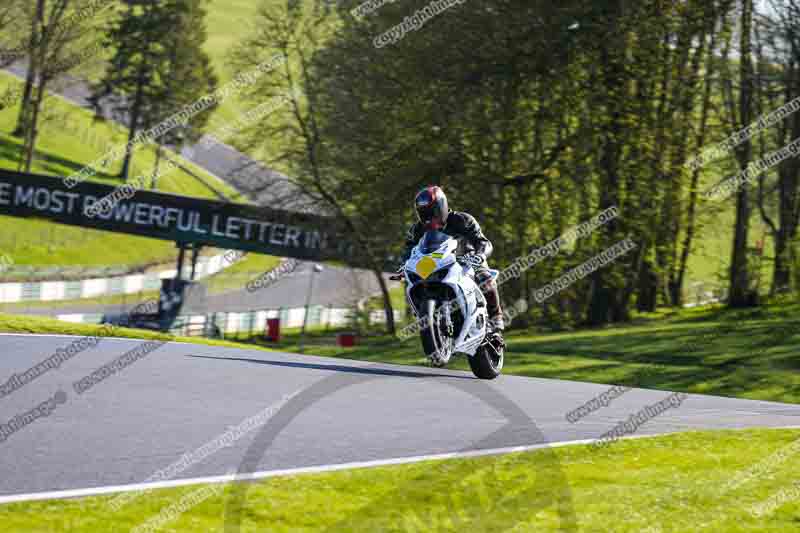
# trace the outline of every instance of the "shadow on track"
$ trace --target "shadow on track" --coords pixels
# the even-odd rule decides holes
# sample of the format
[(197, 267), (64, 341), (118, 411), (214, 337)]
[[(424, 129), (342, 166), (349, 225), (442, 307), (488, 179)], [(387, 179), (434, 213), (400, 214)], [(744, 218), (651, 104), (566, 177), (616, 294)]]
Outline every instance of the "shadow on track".
[(320, 370), (358, 374), (397, 377), (420, 378), (444, 378), (465, 379), (471, 381), (477, 381), (474, 377), (467, 375), (427, 373), (356, 366), (350, 366), (338, 364), (330, 364), (306, 363), (260, 359), (198, 355), (189, 354), (187, 357), (235, 361), (294, 368)]

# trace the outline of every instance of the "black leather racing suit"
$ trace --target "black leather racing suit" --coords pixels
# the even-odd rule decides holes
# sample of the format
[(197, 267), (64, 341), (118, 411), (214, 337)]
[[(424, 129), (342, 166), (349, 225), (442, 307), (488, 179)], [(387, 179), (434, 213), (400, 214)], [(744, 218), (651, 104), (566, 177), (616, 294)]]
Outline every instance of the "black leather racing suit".
[[(492, 254), (493, 246), (483, 233), (480, 226), (474, 217), (465, 212), (451, 211), (448, 217), (445, 226), (441, 231), (459, 240), (459, 248), (456, 252), (460, 255), (469, 252), (473, 252), (487, 258)], [(483, 264), (475, 268), (475, 280), (479, 285), (487, 301), (487, 311), (491, 321), (502, 329), (502, 312), (497, 284), (489, 272), (488, 263), (484, 260)], [(410, 256), (411, 252), (423, 236), (425, 232), (423, 225), (419, 221), (409, 228), (406, 238), (406, 248), (403, 258), (405, 262)]]

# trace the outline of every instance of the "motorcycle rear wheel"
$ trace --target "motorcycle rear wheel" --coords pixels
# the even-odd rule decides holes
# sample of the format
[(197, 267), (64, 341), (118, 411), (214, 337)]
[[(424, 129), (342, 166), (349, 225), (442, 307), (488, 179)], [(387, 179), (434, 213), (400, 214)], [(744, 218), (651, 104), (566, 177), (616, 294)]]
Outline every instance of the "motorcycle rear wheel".
[(498, 377), (501, 373), (504, 362), (504, 347), (497, 350), (495, 346), (489, 342), (484, 342), (478, 349), (474, 355), (468, 358), (471, 369), (474, 375), (480, 379), (492, 380)]

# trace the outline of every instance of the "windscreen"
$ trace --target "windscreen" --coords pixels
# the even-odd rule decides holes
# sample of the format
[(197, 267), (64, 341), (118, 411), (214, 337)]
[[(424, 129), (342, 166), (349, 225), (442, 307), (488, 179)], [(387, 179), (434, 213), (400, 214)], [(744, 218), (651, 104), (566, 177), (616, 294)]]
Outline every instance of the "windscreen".
[(420, 249), (423, 254), (429, 254), (434, 252), (446, 241), (452, 237), (440, 231), (427, 231), (420, 242)]

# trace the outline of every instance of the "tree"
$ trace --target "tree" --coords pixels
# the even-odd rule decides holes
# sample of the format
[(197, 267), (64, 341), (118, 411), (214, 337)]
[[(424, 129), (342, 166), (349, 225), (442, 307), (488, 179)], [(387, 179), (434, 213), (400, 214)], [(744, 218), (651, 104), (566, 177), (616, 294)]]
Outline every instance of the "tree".
[[(177, 110), (197, 100), (200, 96), (214, 92), (217, 88), (218, 78), (214, 71), (209, 57), (202, 48), (207, 39), (204, 0), (184, 0), (176, 3), (175, 8), (179, 14), (177, 26), (174, 30), (168, 52), (167, 76), (164, 80), (161, 98), (154, 98), (146, 115), (145, 127), (149, 127), (167, 118)], [(214, 106), (194, 116), (191, 123), (167, 132), (157, 140), (156, 157), (151, 188), (157, 188), (156, 178), (162, 156), (163, 146), (182, 147), (184, 143), (194, 143), (199, 140), (215, 107)]]
[[(740, 40), (739, 55), (739, 90), (735, 98), (731, 93), (727, 97), (729, 116), (734, 130), (740, 130), (752, 123), (755, 93), (754, 88), (755, 81), (752, 57), (752, 34), (753, 0), (741, 0), (739, 34)], [(750, 286), (750, 271), (748, 263), (748, 240), (751, 210), (749, 195), (749, 186), (746, 182), (741, 184), (735, 194), (736, 204), (732, 255), (729, 280), (730, 286), (729, 306), (734, 307), (744, 307), (752, 304), (752, 296)], [(745, 171), (749, 165), (753, 154), (752, 140), (748, 138), (734, 149), (740, 170)]]
[[(323, 94), (314, 59), (328, 36), (333, 12), (325, 1), (303, 4), (290, 2), (279, 8), (271, 2), (263, 2), (258, 11), (258, 23), (253, 32), (245, 37), (231, 56), (232, 62), (239, 70), (248, 70), (276, 54), (285, 59), (275, 76), (264, 78), (250, 88), (249, 94), (253, 99), (285, 98), (288, 103), (256, 125), (246, 134), (248, 145), (267, 153), (271, 163), (279, 161), (286, 165), (291, 184), (312, 200), (317, 211), (334, 216), (357, 245), (360, 258), (375, 274), (382, 291), (388, 332), (395, 333), (394, 314), (389, 293), (383, 273), (386, 256), (382, 239), (376, 237), (373, 227), (364, 216), (368, 214), (355, 201), (353, 190), (337, 169), (331, 166), (326, 154), (327, 140), (322, 131), (320, 108)], [(374, 220), (381, 215), (370, 212)], [(364, 204), (371, 211), (376, 206)]]
[[(138, 132), (147, 129), (216, 87), (217, 79), (212, 70), (209, 58), (202, 49), (206, 33), (202, 0), (161, 0), (143, 3), (136, 0), (124, 0), (125, 10), (107, 33), (107, 44), (114, 48), (115, 52), (101, 81), (93, 87), (92, 102), (98, 110), (104, 102), (110, 104), (113, 113), (129, 126), (129, 146), (134, 140)], [(181, 131), (186, 135), (187, 129), (170, 131), (158, 140), (159, 145), (177, 142)], [(128, 180), (133, 149), (128, 149), (124, 156), (120, 177)], [(195, 115), (194, 122), (198, 131), (203, 127), (214, 105)]]
[(24, 40), (26, 48), (19, 48), (19, 55), (26, 55), (28, 60), (25, 83), (16, 127), (13, 134), (24, 138), (23, 154), (19, 167), (29, 172), (34, 152), (38, 133), (37, 128), (40, 113), (48, 88), (53, 81), (76, 67), (84, 57), (79, 51), (84, 50), (95, 34), (93, 30), (97, 21), (96, 14), (105, 7), (98, 7), (93, 0), (36, 0), (35, 5), (29, 13), (30, 31)]
[[(492, 264), (499, 268), (558, 238), (572, 226), (615, 206), (621, 216), (577, 240), (569, 251), (544, 260), (502, 288), (505, 299), (530, 298), (532, 292), (629, 237), (637, 248), (531, 308), (526, 318), (559, 325), (585, 322), (596, 324), (628, 320), (634, 303), (644, 311), (662, 304), (679, 305), (699, 222), (699, 188), (710, 177), (698, 168), (687, 169), (686, 161), (710, 139), (720, 89), (714, 74), (720, 72), (720, 43), (726, 41), (731, 0), (690, 0), (686, 2), (607, 0), (589, 3), (500, 0), (487, 4), (456, 4), (428, 18), (422, 27), (404, 28), (403, 38), (389, 45), (380, 37), (431, 4), (424, 0), (386, 5), (358, 21), (348, 14), (357, 2), (336, 3), (337, 17), (292, 24), (291, 13), (264, 6), (255, 35), (239, 52), (243, 67), (258, 61), (257, 50), (284, 50), (289, 59), (283, 78), (258, 86), (253, 94), (273, 95), (297, 84), (303, 91), (291, 118), (266, 121), (247, 137), (246, 148), (258, 148), (321, 205), (351, 221), (364, 248), (377, 259), (396, 254), (412, 212), (407, 201), (419, 187), (432, 183), (444, 185), (454, 207), (474, 213), (495, 245)], [(306, 15), (314, 13), (314, 4), (306, 4)]]
[(6, 0), (0, 7), (0, 33), (3, 37), (3, 41), (0, 44), (0, 68), (4, 68), (9, 66), (24, 56), (25, 44), (22, 42), (27, 34), (20, 29), (29, 25), (29, 20), (31, 16), (30, 3), (26, 0)]
[[(800, 114), (796, 109), (792, 112), (793, 101), (800, 98), (800, 4), (795, 0), (771, 3), (773, 15), (762, 17), (760, 26), (764, 51), (759, 48), (759, 63), (764, 71), (758, 78), (762, 81), (759, 88), (770, 111), (785, 110), (778, 123), (774, 127), (773, 142), (760, 150), (763, 157), (765, 150), (782, 148), (800, 137)], [(767, 225), (773, 238), (775, 251), (771, 292), (775, 293), (791, 288), (793, 284), (793, 266), (796, 260), (795, 241), (800, 223), (800, 160), (793, 157), (779, 163), (777, 167), (777, 183), (768, 185), (766, 175), (759, 176), (758, 191), (758, 208), (762, 219)], [(776, 210), (777, 216), (770, 214)]]

